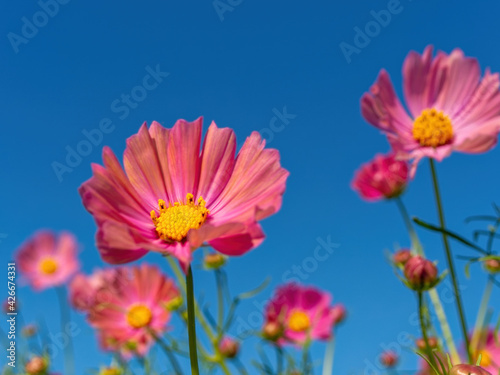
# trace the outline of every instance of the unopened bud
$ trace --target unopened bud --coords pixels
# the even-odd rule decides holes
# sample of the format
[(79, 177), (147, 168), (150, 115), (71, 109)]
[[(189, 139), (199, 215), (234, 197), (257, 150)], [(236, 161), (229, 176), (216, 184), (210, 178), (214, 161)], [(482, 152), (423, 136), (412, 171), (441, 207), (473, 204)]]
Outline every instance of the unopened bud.
[(345, 319), (347, 315), (347, 313), (345, 308), (342, 304), (338, 304), (334, 306), (331, 309), (330, 313), (331, 313), (334, 324), (338, 324), (342, 323)]
[(48, 367), (48, 363), (46, 359), (42, 357), (33, 357), (26, 363), (25, 368), (26, 373), (30, 375), (35, 375), (44, 373), (47, 369)]
[(436, 266), (430, 261), (419, 256), (414, 256), (405, 264), (404, 273), (407, 280), (408, 284), (413, 290), (420, 291), (425, 291), (430, 289), (435, 286), (438, 280), (438, 271)]
[(27, 324), (22, 330), (23, 337), (24, 336), (28, 338), (34, 336), (37, 332), (37, 326), (33, 324)]
[(204, 265), (206, 269), (211, 269), (211, 270), (220, 268), (221, 267), (226, 263), (226, 257), (219, 253), (210, 253), (204, 256)]
[(411, 251), (408, 249), (402, 249), (398, 251), (393, 255), (393, 261), (395, 265), (400, 266), (404, 266), (407, 262), (412, 256)]
[(481, 367), (472, 365), (463, 364), (459, 365), (453, 366), (449, 373), (449, 375), (492, 375), (491, 373)]
[(396, 353), (391, 351), (386, 351), (381, 354), (380, 361), (382, 365), (388, 368), (392, 368), (395, 367), (398, 361), (398, 357)]
[(279, 339), (282, 335), (283, 333), (283, 328), (279, 323), (275, 322), (270, 322), (266, 323), (264, 327), (263, 326), (262, 334), (264, 338), (270, 341), (275, 341)]
[(239, 351), (239, 343), (231, 338), (227, 337), (226, 337), (224, 338), (223, 338), (219, 345), (219, 350), (222, 355), (227, 358), (235, 358)]
[(182, 306), (183, 302), (183, 300), (181, 296), (180, 295), (178, 296), (173, 298), (165, 304), (165, 306), (167, 310), (172, 312), (177, 310)]
[[(416, 340), (416, 344), (417, 348), (423, 351), (423, 350), (427, 350), (427, 346), (425, 340), (422, 338), (418, 338), (420, 339)], [(428, 340), (428, 344), (430, 349), (432, 349), (437, 348), (438, 344), (438, 340), (434, 337), (429, 337)]]
[(500, 259), (488, 259), (484, 261), (483, 265), (486, 271), (492, 274), (495, 274), (500, 273)]

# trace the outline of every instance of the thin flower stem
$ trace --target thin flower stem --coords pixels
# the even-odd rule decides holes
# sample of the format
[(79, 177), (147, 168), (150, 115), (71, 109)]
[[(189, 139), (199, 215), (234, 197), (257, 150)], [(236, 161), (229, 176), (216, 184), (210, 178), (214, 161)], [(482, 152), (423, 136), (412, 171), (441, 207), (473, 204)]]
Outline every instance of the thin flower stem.
[(493, 277), (489, 276), (482, 298), (476, 321), (471, 343), (470, 347), (472, 352), (473, 353), (477, 353), (480, 339), (482, 330), (484, 325), (487, 313), (488, 308), (488, 304), (490, 299), (494, 284), (493, 281)]
[(196, 325), (195, 313), (194, 292), (193, 279), (191, 267), (189, 267), (188, 272), (186, 276), (186, 287), (187, 301), (188, 323), (189, 349), (191, 368), (192, 375), (199, 375), (199, 371), (197, 353)]
[(62, 334), (66, 335), (68, 341), (64, 348), (64, 363), (65, 373), (68, 375), (75, 375), (74, 356), (74, 352), (72, 338), (70, 334), (66, 334), (67, 328), (69, 324), (70, 320), (70, 312), (68, 304), (66, 300), (66, 293), (64, 287), (58, 287), (56, 289), (59, 301), (60, 308), (61, 330)]
[(231, 373), (228, 368), (224, 360), (225, 359), (221, 359), (218, 363), (224, 373), (224, 374), (229, 375), (231, 375)]
[[(458, 286), (457, 278), (455, 268), (447, 235), (446, 233), (442, 232), (443, 242), (447, 260), (448, 266), (452, 280), (458, 313), (459, 317), (464, 341), (469, 362), (471, 363), (470, 340), (469, 341), (467, 326), (460, 293)], [(429, 158), (436, 202), (441, 229), (445, 230), (445, 222), (437, 176), (435, 164), (432, 158)]]
[(422, 336), (424, 340), (426, 348), (426, 352), (429, 358), (428, 358), (430, 362), (434, 368), (438, 368), (438, 367), (435, 360), (433, 352), (429, 344), (428, 336), (427, 333), (427, 329), (424, 318), (424, 305), (423, 294), (422, 292), (418, 292), (418, 302), (419, 318), (422, 334)]
[[(442, 304), (436, 288), (429, 290), (429, 296), (440, 325), (444, 340), (451, 356), (453, 363), (459, 363), (460, 359), (450, 327)], [(412, 248), (416, 251), (418, 255), (425, 256), (425, 252), (411, 221), (407, 210), (403, 202), (400, 197), (396, 198), (396, 202), (408, 230), (412, 243)]]
[(175, 375), (181, 375), (183, 374), (179, 364), (175, 356), (172, 352), (171, 348), (165, 343), (163, 339), (156, 334), (153, 330), (149, 330), (149, 332), (156, 342), (162, 349), (165, 354), (169, 360), (171, 364), (174, 371)]
[(280, 346), (276, 344), (275, 346), (277, 357), (276, 356), (277, 362), (277, 375), (281, 375), (283, 372), (283, 350)]
[(325, 355), (323, 365), (322, 375), (332, 375), (333, 373), (334, 356), (335, 348), (335, 340), (336, 336), (334, 334), (331, 339), (329, 341), (327, 345), (327, 347), (325, 351)]
[(217, 336), (219, 340), (221, 339), (223, 334), (224, 316), (224, 304), (223, 287), (223, 283), (221, 279), (221, 274), (219, 270), (215, 270), (215, 274), (217, 290), (218, 306), (217, 330)]

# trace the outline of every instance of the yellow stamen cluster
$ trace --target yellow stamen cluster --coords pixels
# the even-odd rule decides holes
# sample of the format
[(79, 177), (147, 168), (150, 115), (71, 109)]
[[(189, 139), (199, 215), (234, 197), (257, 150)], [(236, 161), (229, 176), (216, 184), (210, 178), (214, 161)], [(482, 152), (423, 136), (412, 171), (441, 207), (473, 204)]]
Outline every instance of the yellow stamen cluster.
[(310, 319), (308, 315), (305, 313), (301, 311), (295, 311), (290, 314), (290, 315), (288, 319), (288, 328), (296, 332), (303, 332), (309, 329), (311, 325)]
[(107, 367), (100, 370), (99, 375), (121, 375), (122, 373), (121, 369), (117, 367)]
[(167, 205), (162, 199), (158, 200), (160, 216), (157, 217), (155, 210), (151, 211), (151, 217), (155, 226), (159, 237), (168, 242), (177, 241), (181, 241), (185, 239), (190, 229), (198, 229), (205, 221), (210, 211), (205, 207), (206, 203), (202, 197), (198, 197), (198, 204), (195, 204), (193, 194), (187, 194), (186, 199), (186, 205), (176, 201), (173, 206)]
[(44, 258), (46, 259), (42, 260), (39, 266), (42, 273), (47, 274), (45, 275), (50, 275), (56, 272), (58, 267), (57, 263), (54, 259), (50, 258)]
[(453, 136), (453, 129), (450, 118), (441, 111), (437, 111), (436, 109), (424, 109), (421, 114), (414, 122), (412, 133), (415, 140), (418, 141), (421, 146), (430, 147), (436, 147), (444, 145), (450, 142)]
[(147, 306), (140, 304), (131, 307), (128, 311), (126, 316), (128, 324), (132, 327), (137, 329), (142, 328), (146, 326), (151, 322), (152, 318), (152, 312)]

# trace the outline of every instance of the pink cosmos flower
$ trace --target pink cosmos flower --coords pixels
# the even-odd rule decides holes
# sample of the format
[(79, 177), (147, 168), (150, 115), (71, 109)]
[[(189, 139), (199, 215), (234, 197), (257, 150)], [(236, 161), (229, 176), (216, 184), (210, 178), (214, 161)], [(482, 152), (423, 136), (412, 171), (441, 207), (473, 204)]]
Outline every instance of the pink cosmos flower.
[(222, 253), (230, 256), (241, 255), (260, 244), (264, 237), (259, 221), (271, 215), (280, 209), (288, 172), (280, 166), (279, 151), (272, 149), (267, 149), (258, 132), (254, 132), (247, 139), (236, 157), (236, 142), (233, 130), (226, 128), (218, 128), (215, 123), (211, 123), (200, 151), (202, 129), (202, 118), (192, 122), (178, 120), (172, 129), (163, 128), (159, 123), (153, 122), (150, 128), (144, 123), (138, 133), (128, 139), (124, 157), (124, 171), (111, 150), (106, 147), (103, 151), (104, 166), (93, 165), (93, 176), (79, 188), (86, 209), (93, 215), (98, 227), (97, 245), (104, 260), (110, 263), (119, 264), (133, 261), (145, 255), (149, 250), (172, 255), (177, 258), (186, 272), (192, 257), (192, 251), (205, 243)]
[(107, 301), (109, 292), (109, 285), (113, 283), (116, 279), (120, 277), (120, 273), (124, 273), (124, 269), (120, 268), (106, 268), (108, 269), (97, 270), (91, 275), (88, 276), (80, 273), (75, 276), (69, 286), (69, 299), (72, 305), (75, 309), (86, 313), (95, 303), (102, 303)]
[(479, 349), (474, 357), (474, 364), (481, 354), (481, 367), (493, 374), (498, 374), (500, 371), (500, 335), (496, 334), (494, 329), (491, 328), (486, 331), (479, 341), (480, 341)]
[(42, 290), (47, 288), (65, 284), (79, 269), (79, 265), (77, 257), (77, 242), (73, 235), (67, 232), (63, 232), (57, 237), (52, 231), (40, 231), (36, 233), (21, 246), (16, 255), (16, 260), (23, 278), (26, 281), (36, 290)]
[(120, 350), (126, 357), (133, 354), (142, 356), (146, 354), (154, 340), (152, 333), (159, 335), (166, 330), (171, 315), (169, 307), (180, 298), (180, 294), (173, 281), (162, 274), (158, 268), (143, 263), (141, 266), (121, 268), (120, 272), (115, 273), (116, 279), (105, 287), (108, 292), (105, 302), (95, 300), (89, 311), (88, 320), (91, 325), (99, 331), (99, 340), (104, 350)]
[(313, 287), (302, 286), (294, 283), (289, 283), (277, 289), (273, 297), (266, 308), (266, 318), (265, 327), (277, 322), (282, 328), (282, 337), (277, 340), (278, 345), (282, 345), (288, 343), (292, 343), (302, 345), (311, 340), (327, 340), (331, 337), (334, 324), (334, 314), (331, 313), (331, 294), (323, 292)]
[(421, 55), (413, 51), (408, 54), (403, 66), (403, 91), (409, 114), (403, 107), (396, 94), (388, 74), (385, 70), (381, 71), (376, 82), (361, 100), (361, 110), (365, 119), (384, 133), (399, 157), (415, 160), (412, 170), (412, 175), (419, 160), (426, 156), (440, 161), (455, 151), (470, 153), (478, 153), (488, 151), (497, 143), (497, 135), (500, 130), (500, 104), (499, 77), (497, 73), (493, 74), (487, 69), (483, 77), (477, 60), (464, 55), (460, 49), (456, 49), (449, 55), (440, 51), (432, 58), (433, 47), (429, 45)]
[(376, 155), (374, 159), (366, 164), (362, 165), (361, 169), (357, 171), (352, 182), (352, 188), (357, 191), (365, 199), (369, 201), (377, 201), (383, 199), (389, 199), (399, 196), (404, 190), (409, 180), (408, 165), (407, 161), (400, 160), (396, 160), (395, 154), (392, 152), (386, 155)]

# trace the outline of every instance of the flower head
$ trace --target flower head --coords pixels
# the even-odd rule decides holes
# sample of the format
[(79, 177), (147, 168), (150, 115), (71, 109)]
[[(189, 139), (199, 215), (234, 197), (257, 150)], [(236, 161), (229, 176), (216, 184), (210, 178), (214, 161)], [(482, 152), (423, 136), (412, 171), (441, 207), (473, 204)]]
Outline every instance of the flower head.
[(43, 374), (45, 373), (47, 369), (49, 364), (46, 358), (38, 356), (32, 358), (26, 363), (25, 368), (26, 373), (30, 375), (36, 375)]
[(391, 351), (386, 351), (381, 354), (380, 359), (381, 364), (387, 368), (392, 368), (396, 366), (399, 360), (398, 356), (395, 352)]
[(402, 249), (398, 251), (393, 255), (393, 263), (398, 266), (403, 266), (411, 259), (412, 255), (411, 250), (409, 249)]
[(415, 290), (420, 291), (424, 291), (429, 289), (435, 286), (438, 281), (438, 271), (436, 266), (430, 261), (419, 256), (414, 256), (406, 262), (404, 269), (404, 274), (409, 287)]
[(278, 346), (287, 343), (302, 345), (312, 340), (327, 340), (331, 337), (334, 324), (334, 314), (331, 313), (331, 295), (312, 287), (308, 287), (293, 283), (289, 283), (279, 288), (266, 307), (266, 321), (264, 327), (264, 333), (271, 323), (277, 323), (277, 327), (282, 327), (283, 333), (278, 339)]
[(456, 49), (449, 55), (441, 51), (433, 58), (433, 46), (428, 46), (421, 55), (413, 51), (408, 54), (403, 66), (403, 91), (409, 113), (404, 109), (396, 94), (386, 70), (381, 71), (376, 82), (361, 99), (361, 108), (363, 116), (368, 122), (382, 131), (387, 137), (393, 149), (400, 157), (414, 160), (412, 175), (419, 160), (426, 156), (440, 161), (455, 151), (470, 153), (478, 153), (488, 151), (497, 143), (497, 135), (500, 130), (500, 104), (499, 77), (497, 73), (493, 74), (487, 69), (483, 77), (477, 60), (464, 55), (460, 49)]
[(457, 365), (453, 366), (449, 373), (449, 375), (493, 375), (485, 369), (481, 367), (472, 365), (464, 364), (459, 364), (461, 365)]
[(492, 274), (496, 274), (500, 273), (500, 257), (496, 257), (494, 258), (490, 258), (486, 260), (483, 262), (483, 266), (487, 272), (491, 273)]
[(76, 240), (73, 235), (67, 232), (62, 232), (58, 237), (53, 232), (47, 231), (41, 231), (36, 233), (29, 239), (25, 242), (17, 252), (16, 257), (19, 269), (24, 279), (36, 290), (42, 290), (47, 288), (65, 284), (78, 270), (79, 266), (77, 258), (77, 245)]
[(278, 151), (265, 148), (265, 143), (256, 131), (247, 139), (235, 159), (236, 143), (234, 132), (228, 128), (218, 128), (213, 122), (209, 128), (200, 151), (202, 128), (201, 118), (191, 123), (180, 120), (170, 129), (163, 128), (159, 123), (153, 122), (150, 128), (144, 123), (138, 133), (127, 140), (127, 147), (124, 153), (124, 170), (109, 147), (103, 149), (104, 166), (93, 165), (93, 176), (81, 186), (79, 190), (86, 209), (93, 215), (98, 227), (97, 246), (104, 260), (114, 264), (127, 263), (144, 256), (149, 250), (171, 255), (177, 258), (186, 272), (192, 258), (192, 251), (205, 242), (221, 253), (232, 256), (241, 255), (259, 245), (265, 238), (259, 221), (277, 212), (280, 208), (288, 172), (280, 166)]
[(500, 335), (492, 328), (486, 329), (480, 333), (479, 347), (474, 356), (474, 360), (477, 361), (481, 355), (481, 361), (480, 365), (486, 370), (494, 374), (498, 374), (500, 371)]
[(234, 358), (238, 354), (240, 345), (239, 342), (227, 336), (223, 338), (219, 344), (219, 350), (222, 355), (227, 358)]
[(407, 161), (401, 160), (397, 160), (394, 153), (390, 153), (386, 155), (376, 155), (373, 160), (363, 165), (356, 173), (352, 183), (353, 190), (357, 190), (361, 197), (369, 201), (377, 201), (383, 199), (389, 199), (399, 196), (403, 191), (409, 181), (408, 166)]
[(102, 347), (107, 350), (120, 350), (125, 356), (134, 354), (142, 356), (146, 354), (154, 339), (153, 334), (160, 334), (165, 331), (171, 315), (168, 304), (179, 297), (179, 293), (172, 280), (163, 275), (158, 268), (145, 264), (139, 266), (127, 268), (123, 267), (115, 275), (115, 280), (106, 287), (108, 293), (106, 302), (95, 300), (89, 311), (88, 320), (92, 326), (99, 331), (99, 339)]

